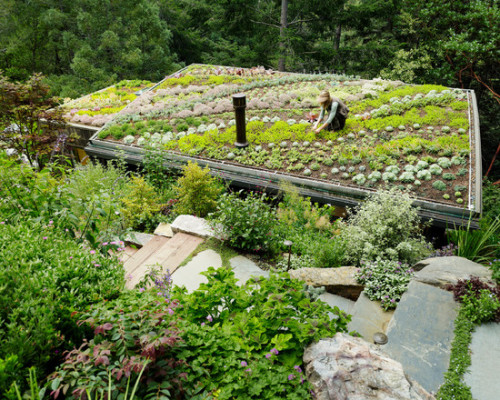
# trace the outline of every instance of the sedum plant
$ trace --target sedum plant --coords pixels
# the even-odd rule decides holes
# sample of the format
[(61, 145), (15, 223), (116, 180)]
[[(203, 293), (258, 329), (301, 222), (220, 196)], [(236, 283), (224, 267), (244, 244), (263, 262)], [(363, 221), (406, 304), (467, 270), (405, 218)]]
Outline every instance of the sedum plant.
[(420, 221), (416, 208), (412, 207), (412, 200), (408, 193), (393, 189), (379, 191), (371, 196), (353, 212), (351, 209), (351, 218), (346, 222), (341, 234), (345, 241), (350, 244), (346, 247), (346, 258), (358, 265), (362, 261), (372, 261), (378, 258), (412, 263), (428, 255), (428, 245), (421, 234)]

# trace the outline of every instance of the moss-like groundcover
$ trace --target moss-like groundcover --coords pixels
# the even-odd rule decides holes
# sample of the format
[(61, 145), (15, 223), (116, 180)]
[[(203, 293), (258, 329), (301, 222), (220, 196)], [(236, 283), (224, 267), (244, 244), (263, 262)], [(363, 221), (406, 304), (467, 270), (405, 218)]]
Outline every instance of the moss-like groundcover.
[[(246, 69), (193, 65), (166, 79), (130, 104), (98, 133), (99, 138), (131, 146), (160, 148), (170, 152), (257, 168), (349, 186), (368, 188), (395, 186), (408, 189), (418, 197), (460, 206), (467, 206), (470, 163), (469, 116), (470, 103), (467, 92), (434, 85), (406, 85), (401, 82), (356, 80), (343, 76), (280, 73), (259, 68)], [(344, 129), (337, 132), (324, 131), (316, 135), (312, 130), (313, 113), (318, 111), (316, 97), (324, 88), (347, 103), (350, 109), (350, 114)], [(244, 92), (247, 98), (247, 136), (250, 146), (244, 149), (236, 149), (233, 144), (237, 137), (231, 95)]]

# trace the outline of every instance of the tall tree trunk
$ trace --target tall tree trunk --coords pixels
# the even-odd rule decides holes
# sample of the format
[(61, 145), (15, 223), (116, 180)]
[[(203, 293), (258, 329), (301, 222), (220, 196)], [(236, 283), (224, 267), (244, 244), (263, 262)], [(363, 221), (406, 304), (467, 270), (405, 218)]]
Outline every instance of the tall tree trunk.
[(334, 45), (334, 50), (338, 51), (339, 49), (341, 37), (341, 24), (339, 23), (336, 29), (336, 33)]
[(285, 41), (286, 32), (287, 24), (288, 4), (288, 0), (282, 0), (281, 10), (280, 29), (280, 40), (279, 45), (280, 55), (278, 69), (280, 71), (285, 71), (286, 44)]

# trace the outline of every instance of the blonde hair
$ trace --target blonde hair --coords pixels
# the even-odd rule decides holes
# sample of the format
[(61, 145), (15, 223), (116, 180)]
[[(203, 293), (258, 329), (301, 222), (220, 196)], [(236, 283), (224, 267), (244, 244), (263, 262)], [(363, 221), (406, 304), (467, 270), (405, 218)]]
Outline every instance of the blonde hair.
[(329, 91), (325, 90), (321, 92), (317, 99), (320, 105), (321, 105), (324, 107), (328, 107), (332, 102), (332, 100)]

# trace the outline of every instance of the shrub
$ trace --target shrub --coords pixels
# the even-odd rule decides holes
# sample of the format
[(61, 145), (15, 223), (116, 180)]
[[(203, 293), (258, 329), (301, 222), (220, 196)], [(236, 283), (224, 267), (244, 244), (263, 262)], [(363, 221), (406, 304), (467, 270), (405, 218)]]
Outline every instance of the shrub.
[(101, 393), (105, 393), (111, 384), (110, 399), (117, 399), (126, 392), (129, 382), (126, 378), (138, 379), (142, 371), (141, 383), (138, 387), (137, 397), (143, 399), (157, 398), (156, 394), (160, 393), (178, 396), (182, 391), (181, 366), (185, 363), (175, 358), (173, 351), (181, 341), (176, 314), (178, 303), (149, 292), (128, 291), (115, 301), (103, 303), (80, 315), (80, 324), (84, 324), (93, 329), (93, 337), (68, 353), (63, 364), (48, 378), (53, 397), (57, 397), (68, 392), (76, 398), (86, 398), (87, 393), (97, 398)]
[(237, 193), (223, 193), (218, 202), (218, 208), (216, 212), (209, 215), (211, 224), (217, 235), (225, 239), (233, 247), (249, 251), (255, 251), (272, 252), (276, 251), (277, 238), (274, 234), (274, 231), (277, 219), (275, 214), (269, 205), (264, 202), (266, 198), (264, 194), (259, 196), (250, 192), (244, 200), (237, 195), (243, 192), (241, 191)]
[[(0, 279), (3, 289), (0, 294), (0, 318), (3, 322), (0, 332), (0, 358), (8, 359), (10, 355), (17, 355), (19, 369), (34, 366), (45, 376), (49, 369), (64, 351), (81, 340), (80, 331), (71, 317), (72, 311), (103, 300), (116, 297), (120, 293), (124, 280), (123, 267), (117, 258), (108, 256), (107, 251), (109, 245), (100, 252), (86, 248), (74, 241), (54, 223), (45, 225), (31, 220), (14, 225), (6, 223), (0, 224)], [(8, 388), (1, 386), (0, 393)]]
[[(184, 343), (178, 356), (187, 362), (187, 382), (185, 386), (207, 395), (211, 394), (220, 399), (244, 398), (249, 399), (304, 399), (310, 397), (308, 384), (303, 380), (302, 357), (304, 349), (313, 341), (332, 336), (337, 332), (345, 332), (350, 318), (336, 307), (332, 309), (323, 302), (311, 300), (301, 281), (291, 279), (285, 272), (279, 275), (271, 274), (270, 279), (256, 278), (240, 286), (236, 282), (233, 271), (222, 268), (215, 270), (211, 267), (207, 272), (208, 283), (200, 285), (200, 289), (190, 294), (173, 294), (173, 298), (178, 298), (183, 307), (179, 311), (186, 324), (182, 325)], [(193, 392), (187, 389), (188, 399)], [(330, 319), (328, 312), (333, 314), (334, 318)]]
[(406, 264), (400, 262), (387, 260), (378, 260), (374, 262), (362, 263), (356, 274), (357, 281), (365, 285), (364, 291), (370, 300), (380, 301), (382, 307), (386, 310), (396, 308), (397, 304), (406, 290), (413, 274), (413, 270)]
[(411, 206), (412, 201), (409, 195), (396, 189), (391, 189), (377, 192), (371, 196), (355, 210), (356, 214), (351, 210), (351, 216), (342, 230), (341, 234), (345, 241), (349, 244), (346, 248), (346, 257), (357, 264), (362, 260), (371, 261), (379, 258), (391, 260), (398, 260), (411, 263), (426, 256), (429, 252), (427, 245), (421, 234), (420, 221), (417, 210)]
[(202, 168), (196, 163), (190, 161), (183, 171), (183, 175), (178, 179), (177, 184), (174, 188), (178, 201), (174, 207), (173, 212), (179, 214), (193, 214), (200, 217), (204, 217), (209, 213), (215, 211), (217, 204), (217, 200), (224, 188), (221, 182), (210, 175), (210, 171), (208, 167)]
[(127, 188), (127, 196), (122, 199), (122, 205), (121, 212), (124, 218), (126, 225), (132, 229), (137, 230), (149, 231), (154, 229), (161, 219), (159, 212), (161, 208), (159, 197), (154, 188), (142, 177), (135, 176), (131, 178)]

